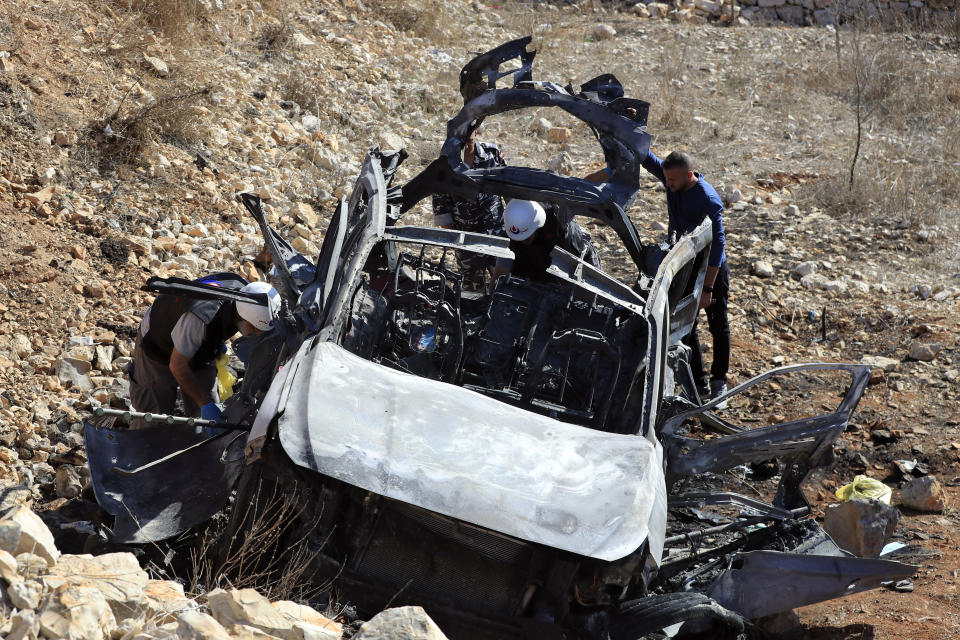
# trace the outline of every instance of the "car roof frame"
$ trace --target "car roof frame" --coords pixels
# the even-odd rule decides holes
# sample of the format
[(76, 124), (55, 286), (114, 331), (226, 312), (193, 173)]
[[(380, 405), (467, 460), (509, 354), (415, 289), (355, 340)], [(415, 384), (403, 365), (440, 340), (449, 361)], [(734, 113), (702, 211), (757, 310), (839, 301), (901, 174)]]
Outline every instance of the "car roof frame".
[[(610, 226), (617, 233), (638, 269), (642, 270), (642, 243), (626, 212), (636, 199), (641, 163), (649, 151), (650, 135), (645, 131), (649, 103), (622, 97), (619, 82), (610, 73), (594, 79), (582, 86), (593, 90), (574, 94), (572, 87), (561, 87), (551, 82), (536, 82), (529, 79), (532, 56), (522, 49), (531, 39), (525, 38), (501, 46), (476, 58), (464, 67), (464, 74), (479, 60), (487, 57), (491, 69), (473, 69), (469, 75), (474, 78), (488, 76), (487, 88), (466, 101), (459, 113), (447, 122), (447, 137), (440, 155), (402, 188), (401, 214), (431, 194), (447, 194), (468, 198), (484, 193), (549, 203), (575, 215), (597, 219)], [(462, 160), (463, 147), (472, 133), (487, 117), (519, 109), (539, 107), (558, 107), (586, 124), (593, 132), (601, 146), (610, 175), (607, 181), (594, 182), (578, 177), (562, 175), (549, 170), (515, 166), (470, 169)], [(493, 68), (509, 60), (510, 53), (524, 61), (520, 69), (504, 73), (494, 72)], [(514, 74), (514, 87), (501, 89), (495, 88), (495, 80), (510, 73)]]

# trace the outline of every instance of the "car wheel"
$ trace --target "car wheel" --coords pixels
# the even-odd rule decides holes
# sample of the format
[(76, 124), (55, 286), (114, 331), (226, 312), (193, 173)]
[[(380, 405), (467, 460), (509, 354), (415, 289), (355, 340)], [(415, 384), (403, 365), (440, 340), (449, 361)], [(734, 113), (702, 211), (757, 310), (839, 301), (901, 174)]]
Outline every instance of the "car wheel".
[(611, 614), (609, 631), (611, 640), (640, 640), (678, 623), (685, 623), (677, 637), (690, 637), (690, 633), (711, 638), (744, 638), (748, 623), (738, 614), (723, 607), (706, 595), (692, 592), (683, 592), (651, 596), (623, 603), (616, 612)]

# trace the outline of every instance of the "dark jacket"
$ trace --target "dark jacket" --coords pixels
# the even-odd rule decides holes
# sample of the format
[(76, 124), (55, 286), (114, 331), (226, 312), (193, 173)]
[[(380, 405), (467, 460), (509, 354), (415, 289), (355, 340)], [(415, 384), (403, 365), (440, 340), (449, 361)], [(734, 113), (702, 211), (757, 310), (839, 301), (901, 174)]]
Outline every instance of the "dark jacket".
[[(151, 307), (149, 329), (142, 339), (142, 346), (145, 354), (150, 358), (167, 364), (174, 349), (171, 333), (184, 313), (190, 312), (197, 316), (206, 326), (205, 336), (198, 351), (190, 360), (191, 369), (200, 369), (213, 361), (216, 357), (221, 345), (237, 331), (236, 318), (236, 307), (234, 303), (216, 300), (205, 300), (167, 294), (160, 294)], [(243, 277), (231, 273), (215, 273), (197, 280), (198, 283), (213, 284), (226, 288), (238, 290), (248, 283)]]
[[(448, 194), (438, 194), (433, 197), (434, 223), (440, 225), (450, 225), (455, 229), (463, 231), (483, 233), (490, 235), (502, 235), (503, 215), (503, 203), (501, 197), (495, 194), (479, 193), (471, 198), (454, 197)], [(494, 144), (477, 141), (475, 159), (471, 169), (485, 169), (506, 166), (505, 161), (498, 147)]]
[[(725, 234), (722, 218), (723, 207), (722, 200), (714, 188), (705, 180), (701, 174), (697, 173), (698, 182), (690, 190), (677, 192), (666, 191), (669, 221), (668, 228), (668, 237), (675, 232), (677, 236), (690, 232), (700, 224), (705, 217), (711, 218), (713, 236), (708, 266), (719, 267), (726, 261), (725, 246)], [(649, 150), (648, 155), (642, 162), (643, 167), (665, 184), (665, 176), (662, 166), (662, 161)]]

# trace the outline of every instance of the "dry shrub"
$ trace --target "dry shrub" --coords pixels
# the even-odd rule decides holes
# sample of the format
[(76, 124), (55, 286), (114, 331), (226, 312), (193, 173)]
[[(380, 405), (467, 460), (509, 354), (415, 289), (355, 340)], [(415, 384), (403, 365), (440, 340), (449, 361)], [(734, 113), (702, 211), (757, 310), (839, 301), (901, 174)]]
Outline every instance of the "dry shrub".
[(286, 50), (291, 44), (294, 33), (289, 21), (284, 14), (281, 18), (272, 20), (261, 28), (256, 38), (256, 46), (262, 51), (267, 54), (275, 54)]
[(447, 10), (442, 0), (370, 0), (367, 4), (374, 14), (386, 22), (390, 23), (398, 30), (411, 33), (415, 36), (425, 38), (434, 43), (443, 44), (450, 42), (453, 38), (450, 27), (450, 21), (446, 19), (447, 15)]
[(195, 141), (198, 135), (198, 127), (201, 117), (200, 106), (210, 89), (190, 80), (182, 80), (145, 106), (129, 105), (125, 98), (113, 113), (91, 124), (91, 138), (98, 143), (101, 168), (109, 169), (121, 165), (132, 165), (139, 161), (145, 152), (160, 141), (187, 146)]
[[(297, 526), (306, 508), (297, 493), (286, 494), (274, 483), (257, 483), (249, 504), (233, 507), (240, 510), (236, 537), (222, 542), (224, 546), (218, 547), (216, 532), (210, 532), (201, 545), (191, 552), (192, 570), (188, 582), (188, 592), (198, 595), (216, 588), (244, 589), (252, 587), (272, 601), (281, 600), (308, 601), (330, 586), (311, 583), (309, 572), (317, 552), (310, 549), (307, 539), (312, 530), (301, 531)], [(310, 514), (318, 519), (320, 514)]]
[(699, 113), (699, 106), (695, 90), (689, 87), (683, 76), (691, 71), (689, 63), (689, 45), (687, 41), (676, 38), (666, 43), (660, 55), (656, 97), (651, 101), (655, 106), (651, 109), (650, 124), (656, 131), (669, 132), (673, 135), (683, 136), (688, 133), (691, 116)]
[(135, 13), (142, 22), (164, 33), (167, 37), (174, 38), (186, 37), (194, 34), (197, 23), (206, 15), (207, 9), (201, 0), (116, 0), (117, 4), (126, 9)]
[(275, 87), (282, 98), (296, 103), (304, 112), (316, 114), (320, 111), (321, 104), (320, 91), (320, 82), (315, 78), (304, 68), (292, 68), (279, 76)]

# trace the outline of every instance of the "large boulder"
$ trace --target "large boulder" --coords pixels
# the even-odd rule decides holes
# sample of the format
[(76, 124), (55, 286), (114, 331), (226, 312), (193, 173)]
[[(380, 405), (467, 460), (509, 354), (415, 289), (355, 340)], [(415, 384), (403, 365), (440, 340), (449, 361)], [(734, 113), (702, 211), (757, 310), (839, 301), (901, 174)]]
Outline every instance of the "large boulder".
[(110, 638), (110, 633), (118, 624), (107, 601), (99, 590), (89, 585), (79, 586), (66, 584), (53, 590), (47, 595), (39, 612), (41, 634), (51, 640), (62, 639), (105, 640)]
[(0, 523), (0, 547), (15, 556), (21, 553), (29, 552), (43, 557), (49, 565), (54, 565), (61, 554), (56, 547), (53, 536), (43, 521), (27, 505), (20, 505), (15, 507), (4, 516)]
[(47, 589), (55, 589), (64, 585), (88, 587), (99, 591), (109, 605), (116, 619), (121, 621), (126, 619), (142, 616), (141, 610), (149, 577), (141, 568), (135, 556), (129, 552), (104, 554), (99, 556), (85, 555), (63, 555), (55, 566), (42, 579)]
[(876, 557), (892, 537), (900, 518), (900, 513), (897, 508), (874, 499), (865, 500), (855, 499), (838, 504), (827, 506), (823, 528), (839, 547), (860, 557)]
[(447, 640), (445, 635), (420, 606), (408, 606), (389, 609), (381, 612), (371, 619), (363, 624), (357, 634), (353, 636), (354, 640)]

